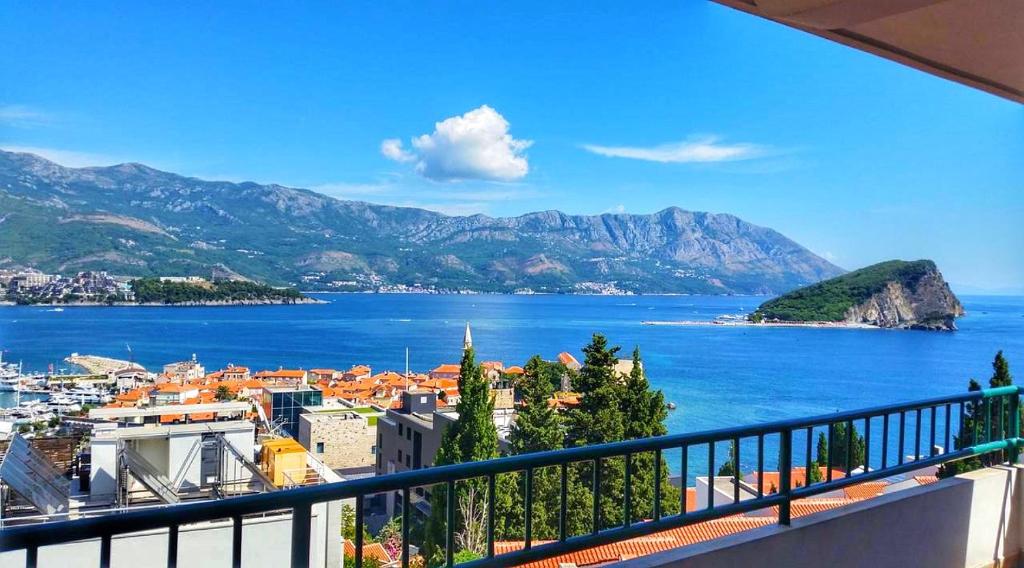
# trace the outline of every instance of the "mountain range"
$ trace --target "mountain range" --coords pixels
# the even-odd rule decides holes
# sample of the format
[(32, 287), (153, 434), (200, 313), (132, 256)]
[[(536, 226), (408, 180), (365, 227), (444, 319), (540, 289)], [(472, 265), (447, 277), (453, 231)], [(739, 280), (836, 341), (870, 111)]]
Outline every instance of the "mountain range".
[(166, 172), (134, 163), (106, 167), (68, 168), (32, 154), (0, 151), (0, 268), (34, 268), (48, 272), (102, 270), (125, 276), (237, 274), (276, 285), (296, 285), (304, 289), (373, 290), (413, 287), (441, 290), (579, 292), (625, 291), (647, 293), (774, 294), (842, 274), (843, 270), (774, 230), (754, 225), (731, 215), (688, 211), (674, 207), (651, 214), (570, 215), (557, 211), (534, 212), (515, 217), (451, 216), (426, 210), (336, 199), (313, 191), (268, 184), (207, 181)]

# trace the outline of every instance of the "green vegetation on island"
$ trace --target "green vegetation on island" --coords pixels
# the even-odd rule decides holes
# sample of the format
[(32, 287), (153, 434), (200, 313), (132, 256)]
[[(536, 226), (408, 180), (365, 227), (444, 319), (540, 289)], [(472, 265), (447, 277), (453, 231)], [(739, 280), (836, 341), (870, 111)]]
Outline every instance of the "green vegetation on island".
[(241, 303), (299, 303), (309, 300), (296, 289), (280, 289), (258, 283), (241, 281), (219, 281), (195, 283), (160, 280), (156, 278), (146, 278), (131, 281), (131, 287), (136, 302), (144, 304)]
[(835, 322), (845, 320), (849, 309), (864, 302), (877, 293), (883, 291), (890, 282), (898, 282), (908, 289), (914, 289), (922, 277), (937, 272), (936, 264), (930, 260), (907, 261), (892, 260), (870, 266), (793, 291), (763, 303), (751, 316), (753, 322), (774, 321), (799, 322)]

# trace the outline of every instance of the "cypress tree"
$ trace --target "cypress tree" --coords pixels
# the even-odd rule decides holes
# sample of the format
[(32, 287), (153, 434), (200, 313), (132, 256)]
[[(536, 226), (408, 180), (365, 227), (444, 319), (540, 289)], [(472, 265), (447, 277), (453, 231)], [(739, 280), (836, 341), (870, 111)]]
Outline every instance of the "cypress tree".
[[(954, 438), (955, 449), (966, 448), (983, 441), (985, 427), (984, 404), (979, 401), (965, 404), (964, 417), (958, 433)], [(1004, 451), (972, 457), (942, 464), (937, 473), (938, 477), (943, 478), (971, 471), (1005, 461)], [(1013, 385), (1013, 381), (1008, 362), (1000, 349), (996, 354), (992, 362), (993, 374), (989, 381), (989, 387), (994, 388)], [(993, 403), (989, 418), (994, 426), (999, 424), (999, 406)], [(976, 379), (969, 379), (968, 392), (981, 390), (981, 385)], [(1003, 425), (1009, 425), (1009, 408), (1004, 408)], [(993, 427), (993, 436), (999, 435), (995, 432), (997, 427)], [(975, 429), (979, 437), (975, 440)]]
[[(621, 401), (623, 394), (623, 386), (614, 370), (617, 360), (618, 347), (609, 347), (606, 338), (601, 334), (594, 333), (590, 344), (583, 348), (585, 360), (574, 382), (573, 389), (581, 394), (579, 405), (568, 412), (568, 444), (582, 446), (624, 440), (625, 430)], [(604, 528), (623, 524), (622, 507), (624, 492), (624, 462), (622, 458), (603, 459), (600, 473), (601, 483), (599, 496), (601, 513), (600, 526)], [(579, 483), (586, 483), (592, 476), (592, 466), (588, 464), (578, 468), (580, 474)]]
[(990, 380), (990, 387), (994, 388), (1013, 385), (1013, 379), (1009, 369), (1009, 365), (1003, 354), (1003, 350), (999, 350), (995, 356), (992, 364), (993, 370), (993, 375)]
[[(633, 366), (626, 380), (621, 401), (624, 420), (624, 439), (639, 439), (667, 434), (667, 429), (664, 423), (668, 415), (663, 393), (659, 390), (653, 392), (644, 372), (639, 347), (635, 347), (632, 357)], [(653, 452), (645, 452), (633, 456), (632, 469), (632, 512), (636, 519), (653, 518), (654, 498), (654, 462), (655, 456)], [(662, 458), (660, 478), (662, 510), (664, 514), (674, 514), (678, 512), (679, 500), (679, 491), (669, 484), (667, 462)]]
[[(499, 456), (497, 431), (493, 421), (494, 402), (490, 394), (489, 383), (476, 363), (474, 350), (468, 347), (463, 355), (458, 383), (460, 399), (456, 406), (458, 418), (445, 432), (435, 460), (436, 466), (491, 459)], [(455, 515), (457, 539), (463, 542), (462, 548), (481, 554), (485, 552), (478, 537), (486, 528), (486, 517), (478, 513), (486, 509), (486, 484), (483, 480), (473, 479), (456, 484), (456, 511)], [(431, 513), (427, 522), (424, 555), (432, 564), (444, 556), (447, 497), (447, 487), (443, 485), (433, 486), (431, 497)]]
[[(851, 422), (852, 434), (851, 438), (852, 446), (850, 454), (851, 462), (847, 464), (847, 433), (845, 421), (833, 424), (833, 433), (831, 444), (833, 448), (831, 464), (823, 464), (833, 468), (840, 469), (847, 473), (860, 466), (864, 465), (865, 445), (863, 436), (859, 434), (856, 425)], [(821, 455), (821, 446), (819, 446), (819, 453), (818, 460), (827, 462), (827, 445), (825, 449), (825, 456)]]

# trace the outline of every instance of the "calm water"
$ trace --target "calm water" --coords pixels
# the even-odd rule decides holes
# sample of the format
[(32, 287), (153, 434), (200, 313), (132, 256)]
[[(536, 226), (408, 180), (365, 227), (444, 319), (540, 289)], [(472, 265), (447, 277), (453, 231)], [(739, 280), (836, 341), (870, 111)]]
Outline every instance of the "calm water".
[(42, 370), (73, 352), (127, 358), (126, 343), (131, 345), (136, 360), (151, 368), (196, 354), (210, 371), (230, 363), (258, 368), (297, 367), (344, 367), (367, 362), (377, 371), (404, 368), (404, 348), (410, 347), (412, 369), (426, 371), (440, 363), (459, 361), (464, 323), (470, 321), (479, 358), (520, 365), (534, 353), (551, 359), (562, 349), (576, 354), (596, 330), (604, 333), (628, 355), (634, 345), (640, 345), (650, 380), (679, 408), (668, 416), (669, 431), (684, 432), (850, 409), (963, 391), (969, 377), (988, 379), (993, 353), (1002, 348), (1018, 374), (1024, 373), (1024, 297), (964, 297), (968, 312), (957, 333), (840, 329), (807, 329), (644, 326), (642, 320), (705, 319), (753, 310), (764, 298), (677, 296), (673, 297), (357, 295), (322, 295), (328, 305), (212, 308), (68, 308), (61, 313), (38, 307), (0, 307), (0, 343), (7, 359), (24, 361), (26, 369)]

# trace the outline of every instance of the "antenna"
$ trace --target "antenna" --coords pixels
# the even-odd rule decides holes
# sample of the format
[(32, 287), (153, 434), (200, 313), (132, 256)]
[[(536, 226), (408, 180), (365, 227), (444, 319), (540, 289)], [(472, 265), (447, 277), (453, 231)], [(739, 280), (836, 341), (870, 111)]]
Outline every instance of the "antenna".
[(405, 390), (408, 391), (409, 389), (409, 349), (407, 346), (405, 349)]

